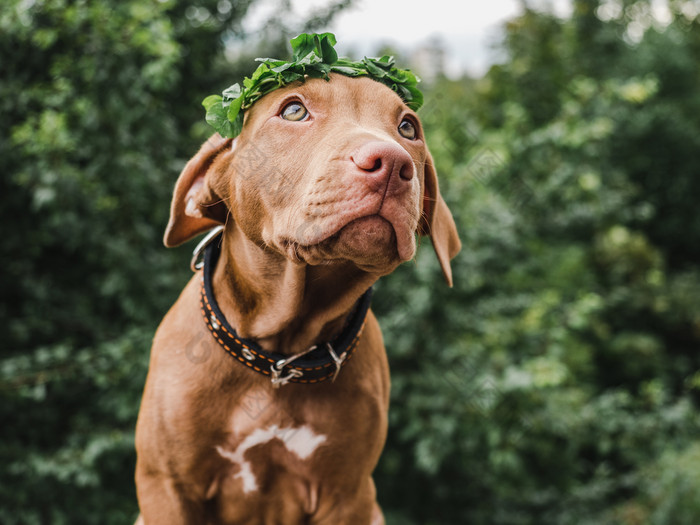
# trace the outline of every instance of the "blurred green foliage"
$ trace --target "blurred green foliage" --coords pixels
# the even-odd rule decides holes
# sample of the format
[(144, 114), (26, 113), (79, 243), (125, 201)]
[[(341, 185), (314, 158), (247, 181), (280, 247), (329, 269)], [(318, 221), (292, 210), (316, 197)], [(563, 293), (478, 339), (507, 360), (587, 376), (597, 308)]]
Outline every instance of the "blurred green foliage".
[[(443, 195), (455, 214), (465, 248), (454, 262), (455, 289), (445, 288), (427, 240), (417, 259), (378, 284), (374, 304), (385, 334), (393, 381), (390, 437), (377, 473), (378, 494), (390, 524), (691, 524), (700, 523), (700, 298), (700, 217), (695, 203), (700, 191), (700, 30), (697, 1), (669, 0), (670, 20), (654, 21), (648, 0), (575, 1), (573, 15), (565, 19), (528, 9), (504, 26), (503, 60), (480, 79), (438, 80), (428, 86), (421, 115), (440, 176)], [(250, 73), (251, 56), (285, 56), (283, 45), (295, 32), (320, 28), (349, 1), (341, 1), (289, 26), (286, 1), (263, 29), (263, 47), (247, 50), (243, 66), (225, 59), (224, 42), (240, 49), (248, 36), (239, 22), (253, 1), (121, 0), (29, 2), (11, 0), (0, 13), (0, 216), (3, 223), (0, 322), (0, 411), (4, 428), (0, 445), (0, 522), (9, 524), (128, 523), (135, 517), (133, 432), (153, 330), (188, 278), (187, 249), (165, 250), (161, 243), (173, 182), (184, 163), (208, 133), (198, 101)]]
[[(670, 3), (671, 19), (665, 27), (651, 19), (649, 2), (600, 2), (578, 0), (568, 20), (530, 9), (504, 26), (503, 61), (477, 81), (441, 81), (432, 87), (422, 114), (446, 199), (457, 217), (464, 248), (454, 263), (455, 289), (435, 285), (439, 275), (429, 249), (423, 249), (417, 264), (381, 281), (375, 296), (390, 354), (393, 388), (390, 436), (377, 481), (393, 524), (700, 524), (700, 413), (698, 407), (700, 356), (700, 217), (696, 203), (700, 190), (700, 23), (686, 1)], [(642, 36), (628, 30), (632, 24), (648, 27)]]

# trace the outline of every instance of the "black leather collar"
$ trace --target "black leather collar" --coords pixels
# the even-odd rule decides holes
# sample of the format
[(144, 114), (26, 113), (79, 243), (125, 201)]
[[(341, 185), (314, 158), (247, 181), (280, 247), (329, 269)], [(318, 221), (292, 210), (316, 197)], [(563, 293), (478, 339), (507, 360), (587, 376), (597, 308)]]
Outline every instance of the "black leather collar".
[(236, 360), (258, 373), (269, 376), (274, 386), (278, 387), (289, 382), (311, 384), (318, 383), (329, 379), (333, 380), (352, 356), (362, 332), (371, 301), (372, 289), (368, 289), (357, 302), (343, 332), (330, 342), (317, 345), (299, 354), (288, 356), (264, 350), (253, 340), (239, 337), (229, 324), (219, 308), (214, 295), (212, 284), (212, 276), (221, 252), (222, 233), (207, 238), (196, 248), (194, 259), (204, 249), (203, 281), (201, 292), (201, 310), (206, 324), (219, 345)]

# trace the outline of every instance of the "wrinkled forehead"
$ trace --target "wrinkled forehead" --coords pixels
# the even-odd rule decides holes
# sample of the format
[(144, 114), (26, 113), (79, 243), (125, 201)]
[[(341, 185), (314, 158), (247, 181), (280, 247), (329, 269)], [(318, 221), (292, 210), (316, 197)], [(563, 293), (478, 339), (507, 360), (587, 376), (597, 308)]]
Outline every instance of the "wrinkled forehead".
[(320, 79), (310, 79), (304, 82), (296, 82), (267, 94), (246, 111), (244, 127), (280, 110), (280, 106), (296, 96), (312, 111), (328, 111), (334, 114), (348, 113), (358, 117), (364, 114), (376, 117), (386, 116), (395, 117), (404, 112), (412, 112), (395, 92), (381, 83), (366, 77), (353, 78), (338, 74), (332, 74), (330, 80)]

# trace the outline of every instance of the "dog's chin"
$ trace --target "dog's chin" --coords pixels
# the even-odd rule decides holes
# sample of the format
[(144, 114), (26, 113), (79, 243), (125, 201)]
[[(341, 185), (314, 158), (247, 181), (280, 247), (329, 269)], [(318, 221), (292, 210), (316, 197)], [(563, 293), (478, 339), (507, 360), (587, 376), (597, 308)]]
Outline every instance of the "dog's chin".
[(395, 265), (400, 261), (397, 248), (396, 234), (392, 225), (382, 217), (372, 216), (354, 220), (338, 232), (333, 252), (340, 258), (355, 262), (360, 267), (383, 268)]
[(411, 259), (415, 251), (415, 245), (404, 247), (397, 240), (397, 234), (392, 224), (387, 220), (377, 215), (373, 215), (353, 220), (342, 228), (336, 233), (317, 244), (309, 246), (303, 246), (293, 243), (287, 245), (287, 257), (298, 262), (315, 265), (329, 263), (335, 260), (347, 260), (352, 262), (361, 269), (373, 273), (385, 274), (391, 272), (404, 260)]

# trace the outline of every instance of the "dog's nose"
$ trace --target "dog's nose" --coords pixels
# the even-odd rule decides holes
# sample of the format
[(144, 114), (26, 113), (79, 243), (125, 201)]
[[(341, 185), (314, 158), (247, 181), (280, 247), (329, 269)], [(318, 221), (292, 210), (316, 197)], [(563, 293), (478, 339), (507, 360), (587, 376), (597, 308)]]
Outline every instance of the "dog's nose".
[(390, 193), (398, 193), (408, 188), (414, 175), (414, 168), (412, 159), (409, 153), (398, 145), (393, 143), (376, 141), (366, 143), (359, 148), (351, 157), (355, 165), (359, 168), (358, 173), (369, 186), (375, 191), (382, 191), (386, 190)]

